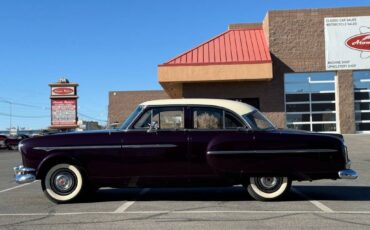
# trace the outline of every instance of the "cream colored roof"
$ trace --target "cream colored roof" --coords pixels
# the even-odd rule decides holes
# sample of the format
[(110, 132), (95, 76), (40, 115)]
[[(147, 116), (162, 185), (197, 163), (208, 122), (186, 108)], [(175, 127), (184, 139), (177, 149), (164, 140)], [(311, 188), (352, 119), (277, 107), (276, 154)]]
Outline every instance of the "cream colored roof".
[(146, 106), (151, 105), (206, 105), (222, 107), (230, 110), (240, 115), (243, 115), (252, 111), (256, 109), (252, 106), (245, 103), (240, 102), (231, 100), (219, 99), (164, 99), (162, 100), (157, 100), (147, 101), (141, 104), (141, 105)]

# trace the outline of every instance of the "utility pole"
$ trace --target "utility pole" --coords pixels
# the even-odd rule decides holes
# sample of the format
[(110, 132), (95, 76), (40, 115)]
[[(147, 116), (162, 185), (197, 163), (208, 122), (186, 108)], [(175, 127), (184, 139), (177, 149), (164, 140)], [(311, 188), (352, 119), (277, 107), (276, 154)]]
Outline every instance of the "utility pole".
[(10, 121), (9, 134), (10, 134), (12, 127), (12, 102), (10, 101), (8, 101), (10, 108)]

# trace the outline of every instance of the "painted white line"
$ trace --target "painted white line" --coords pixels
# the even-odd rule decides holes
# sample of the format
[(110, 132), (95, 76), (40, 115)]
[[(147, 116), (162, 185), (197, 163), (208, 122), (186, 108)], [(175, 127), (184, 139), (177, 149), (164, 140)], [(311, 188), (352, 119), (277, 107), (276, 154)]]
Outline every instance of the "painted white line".
[(292, 188), (292, 190), (303, 198), (305, 199), (314, 205), (322, 211), (325, 212), (335, 212), (332, 209), (320, 202), (316, 200), (312, 200), (306, 195), (300, 191), (296, 189)]
[(17, 186), (6, 189), (0, 191), (0, 193), (2, 193), (12, 190), (23, 187), (36, 182), (37, 181), (32, 181), (34, 182), (19, 185)]
[(115, 213), (122, 213), (126, 211), (129, 207), (135, 203), (135, 201), (129, 201), (124, 203), (113, 212)]
[(207, 211), (172, 211), (165, 210), (161, 211), (126, 211), (122, 213), (110, 212), (79, 212), (57, 213), (6, 213), (0, 214), (0, 217), (13, 216), (58, 216), (81, 215), (85, 215), (104, 214), (108, 215), (131, 214), (212, 214), (216, 213), (223, 214), (234, 214), (239, 213), (244, 214), (242, 213), (249, 214), (310, 214), (314, 213), (327, 214), (361, 214), (370, 215), (370, 211), (335, 211), (331, 212), (317, 211), (259, 211), (251, 210), (229, 211), (211, 211), (213, 210)]
[[(135, 201), (128, 201), (124, 203), (115, 210), (114, 213), (124, 213), (129, 207), (135, 203)], [(145, 194), (150, 191), (150, 188), (146, 188), (142, 190), (141, 190), (139, 194), (139, 197)]]

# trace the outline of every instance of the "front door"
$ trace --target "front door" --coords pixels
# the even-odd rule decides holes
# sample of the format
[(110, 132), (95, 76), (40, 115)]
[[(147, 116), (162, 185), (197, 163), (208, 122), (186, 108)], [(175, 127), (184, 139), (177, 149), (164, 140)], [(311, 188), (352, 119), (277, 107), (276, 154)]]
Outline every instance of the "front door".
[[(184, 118), (184, 107), (155, 107), (153, 108), (147, 108), (138, 120), (123, 134), (122, 157), (122, 170), (124, 177), (129, 177), (131, 186), (137, 186), (164, 183), (169, 183), (186, 181), (187, 159), (187, 134), (184, 128), (185, 121)], [(149, 125), (153, 122), (158, 123), (158, 129), (153, 129), (148, 131)]]

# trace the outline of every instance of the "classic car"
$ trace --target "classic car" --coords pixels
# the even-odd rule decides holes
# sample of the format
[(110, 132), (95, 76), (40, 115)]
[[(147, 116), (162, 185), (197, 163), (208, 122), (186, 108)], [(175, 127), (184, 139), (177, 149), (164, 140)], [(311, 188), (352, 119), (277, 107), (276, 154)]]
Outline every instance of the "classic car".
[(18, 144), (19, 144), (21, 140), (28, 138), (30, 137), (28, 135), (20, 134), (22, 135), (14, 136), (10, 136), (5, 140), (5, 144), (8, 149), (11, 150), (17, 150), (18, 148)]
[(244, 185), (251, 196), (257, 200), (273, 200), (283, 197), (290, 189), (292, 181), (298, 181), (324, 179), (357, 179), (357, 173), (351, 169), (346, 146), (343, 137), (339, 134), (334, 135), (276, 128), (259, 110), (247, 104), (235, 101), (216, 99), (170, 99), (145, 102), (139, 105), (118, 130), (110, 130), (56, 134), (28, 139), (21, 141), (19, 148), (24, 164), (14, 168), (17, 183), (26, 183), (38, 179), (46, 196), (53, 202), (60, 203), (73, 201), (101, 187), (138, 187), (179, 186), (183, 187), (194, 186), (225, 186)]
[(7, 136), (5, 135), (0, 135), (0, 148), (6, 148), (7, 146), (5, 142), (7, 138)]

